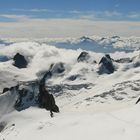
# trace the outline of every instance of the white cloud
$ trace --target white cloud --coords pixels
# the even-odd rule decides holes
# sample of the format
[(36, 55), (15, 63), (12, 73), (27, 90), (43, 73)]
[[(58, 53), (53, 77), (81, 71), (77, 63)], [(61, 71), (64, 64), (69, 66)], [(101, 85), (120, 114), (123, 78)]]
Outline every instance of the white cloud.
[(140, 36), (140, 22), (119, 21), (96, 21), (85, 19), (47, 19), (49, 20), (43, 19), (32, 19), (27, 18), (27, 19), (22, 21), (20, 20), (16, 22), (0, 22), (0, 38), (9, 37), (17, 37), (34, 38), (51, 37), (49, 38), (69, 37), (79, 37), (85, 35), (89, 35), (89, 36), (93, 35), (108, 36), (114, 35), (125, 36)]
[(5, 14), (0, 14), (0, 17), (2, 17), (10, 19), (14, 19), (18, 21), (21, 20), (21, 21), (29, 19), (30, 17), (26, 15), (19, 15)]
[(118, 3), (114, 5), (116, 6), (115, 7), (117, 8), (121, 5)]
[(140, 19), (140, 13), (134, 12), (133, 12), (129, 14), (128, 17), (129, 18), (136, 19)]
[(106, 20), (114, 18), (115, 19), (120, 19), (124, 16), (123, 13), (116, 11), (85, 11), (85, 12), (74, 10), (76, 11), (71, 11), (68, 13), (75, 14), (75, 17), (82, 19), (80, 18), (84, 19), (97, 20)]
[(84, 12), (77, 10), (71, 10), (73, 11), (69, 11), (69, 13), (74, 14), (80, 14)]
[[(78, 19), (77, 18), (97, 20), (114, 20), (112, 19), (117, 20), (137, 20), (137, 22), (140, 18), (140, 12), (138, 12), (132, 11), (128, 13), (124, 13), (116, 10), (108, 11), (110, 10), (102, 11), (83, 11), (77, 10), (63, 11), (63, 8), (62, 10), (58, 10), (42, 9), (11, 9), (12, 11), (21, 12), (26, 12), (30, 13), (30, 16), (31, 15), (33, 14), (35, 17), (36, 13), (42, 12), (40, 13), (48, 13), (48, 16), (51, 12), (51, 18), (58, 17), (56, 18), (61, 18), (65, 17), (70, 18), (74, 18)], [(29, 12), (35, 12), (33, 13), (32, 13)]]
[(27, 12), (55, 12), (53, 10), (47, 9), (12, 9), (12, 11)]
[(94, 20), (100, 20), (100, 18), (97, 18), (96, 15), (92, 14), (82, 14), (84, 15), (78, 15), (80, 16), (77, 18), (81, 19), (92, 20), (96, 21)]
[(121, 16), (122, 14), (122, 13), (115, 11), (105, 11), (103, 12), (104, 16), (110, 17), (117, 16)]

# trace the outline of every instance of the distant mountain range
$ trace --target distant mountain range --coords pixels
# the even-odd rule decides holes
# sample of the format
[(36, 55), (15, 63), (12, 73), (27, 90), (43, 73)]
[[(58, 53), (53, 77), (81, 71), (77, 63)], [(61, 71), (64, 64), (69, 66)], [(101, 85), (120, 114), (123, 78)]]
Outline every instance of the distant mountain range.
[(80, 48), (84, 50), (97, 52), (106, 53), (110, 53), (118, 51), (120, 52), (124, 51), (126, 52), (130, 52), (135, 50), (139, 50), (140, 48), (140, 37), (130, 37), (128, 38), (116, 36), (108, 37), (98, 37), (94, 36), (92, 37), (84, 36), (80, 38), (52, 38), (54, 39), (49, 38), (33, 39), (27, 39), (23, 38), (15, 39), (10, 38), (8, 39), (1, 39), (0, 42), (0, 46), (10, 45), (10, 44), (18, 42), (23, 42), (31, 41), (40, 43), (44, 43), (46, 44), (55, 46), (59, 48), (73, 49), (75, 50), (80, 49)]
[(140, 39), (133, 38), (129, 39), (125, 39), (118, 36), (116, 36), (105, 38), (92, 38), (84, 36), (78, 39), (75, 39), (71, 40), (71, 39), (60, 41), (52, 41), (48, 42), (49, 45), (53, 45), (61, 48), (74, 49), (79, 49), (79, 48), (90, 51), (106, 53), (110, 53), (118, 51), (121, 51), (130, 52), (134, 50), (140, 49)]

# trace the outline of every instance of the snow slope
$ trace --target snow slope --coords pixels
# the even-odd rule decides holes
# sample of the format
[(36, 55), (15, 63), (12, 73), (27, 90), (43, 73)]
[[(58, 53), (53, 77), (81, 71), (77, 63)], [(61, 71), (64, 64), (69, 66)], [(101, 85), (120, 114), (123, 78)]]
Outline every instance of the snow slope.
[(112, 140), (112, 139), (116, 140), (120, 139), (121, 140), (139, 140), (140, 138), (140, 123), (139, 119), (140, 109), (139, 111), (140, 105), (136, 105), (138, 106), (129, 107), (129, 109), (123, 109), (115, 111), (109, 112), (91, 112), (91, 111), (87, 113), (83, 112), (82, 113), (72, 112), (63, 112), (63, 111), (59, 114), (55, 115), (53, 119), (49, 117), (49, 113), (42, 109), (43, 110), (36, 108), (31, 108), (27, 110), (25, 110), (19, 113), (18, 112), (14, 112), (4, 118), (3, 120), (6, 124), (5, 128), (0, 135), (0, 139), (3, 140), (3, 139), (8, 140), (24, 140), (28, 139), (41, 140), (51, 139), (52, 140), (69, 140), (74, 139), (83, 140), (87, 139), (88, 140), (101, 140), (103, 139), (108, 140)]
[[(139, 119), (140, 111), (140, 105), (134, 105), (140, 95), (140, 61), (139, 50), (134, 47), (133, 51), (125, 52), (127, 51), (111, 51), (110, 55), (113, 60), (113, 64), (116, 70), (111, 74), (100, 74), (98, 73), (100, 65), (99, 63), (101, 59), (105, 54), (100, 52), (87, 51), (90, 57), (86, 62), (78, 62), (77, 59), (80, 54), (84, 50), (80, 49), (74, 50), (58, 48), (45, 44), (47, 43), (27, 42), (19, 42), (0, 48), (0, 56), (5, 56), (9, 58), (9, 60), (5, 62), (0, 62), (0, 91), (2, 92), (3, 88), (14, 86), (20, 83), (39, 80), (48, 69), (52, 66), (52, 77), (46, 80), (47, 89), (56, 97), (56, 102), (60, 109), (60, 114), (55, 114), (55, 118), (50, 118), (48, 111), (34, 106), (19, 112), (14, 109), (14, 104), (18, 97), (15, 91), (5, 93), (0, 95), (0, 140), (23, 140), (28, 139), (41, 140), (49, 139), (54, 140), (59, 139), (64, 140), (75, 139), (86, 140), (95, 139), (99, 140), (104, 139), (140, 140), (140, 123)], [(28, 62), (28, 67), (23, 69), (19, 69), (13, 66), (13, 62), (12, 57), (17, 53), (24, 55)], [(125, 61), (117, 62), (116, 60), (124, 59), (125, 58), (130, 58), (130, 62)], [(63, 67), (63, 71), (59, 73), (57, 69)]]

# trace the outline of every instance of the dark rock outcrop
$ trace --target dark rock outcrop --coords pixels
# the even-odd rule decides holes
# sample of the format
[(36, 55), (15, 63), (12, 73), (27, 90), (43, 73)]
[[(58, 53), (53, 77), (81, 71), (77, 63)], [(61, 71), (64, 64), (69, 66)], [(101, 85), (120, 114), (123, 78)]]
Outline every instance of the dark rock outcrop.
[(52, 118), (53, 116), (53, 112), (59, 112), (59, 108), (58, 107), (55, 103), (55, 100), (52, 94), (48, 94), (50, 93), (46, 90), (45, 85), (46, 77), (48, 76), (48, 72), (49, 74), (50, 72), (51, 71), (47, 72), (41, 80), (39, 86), (39, 95), (38, 102), (39, 100), (39, 105), (41, 108), (45, 108), (46, 110), (50, 110), (50, 114)]
[(75, 90), (76, 91), (83, 89), (90, 89), (95, 85), (91, 83), (84, 83), (82, 84), (67, 84), (57, 85), (59, 84), (48, 86), (48, 88), (47, 88), (49, 92), (56, 96), (60, 96), (65, 93), (72, 93), (70, 92)]
[(81, 76), (78, 74), (75, 75), (72, 75), (66, 79), (72, 81), (73, 81), (77, 79), (77, 78)]
[(10, 59), (6, 56), (1, 55), (0, 58), (0, 62), (5, 62), (9, 60)]
[(88, 62), (88, 61), (90, 57), (90, 55), (86, 52), (80, 52), (82, 53), (78, 56), (77, 61), (80, 62)]
[(44, 73), (44, 71), (37, 73), (38, 78), (39, 77), (43, 75), (46, 75), (46, 80), (51, 78), (51, 77), (55, 75), (60, 76), (64, 74), (65, 68), (65, 64), (61, 62), (57, 62), (59, 63), (51, 64), (49, 69), (47, 73), (46, 74), (46, 70)]
[(108, 53), (107, 55), (106, 53), (105, 57), (109, 59), (109, 60), (113, 60)]
[(52, 118), (53, 116), (53, 112), (59, 112), (59, 109), (55, 102), (54, 96), (47, 91), (45, 87), (45, 83), (46, 77), (47, 76), (49, 72), (47, 72), (41, 80), (40, 82), (36, 81), (28, 81), (24, 83), (24, 82), (19, 84), (19, 85), (9, 88), (5, 88), (4, 91), (5, 92), (11, 92), (12, 94), (15, 93), (17, 94), (17, 101), (16, 99), (14, 107), (17, 111), (21, 111), (26, 109), (32, 106), (38, 106), (45, 109), (50, 111), (51, 115)]
[(10, 90), (9, 88), (4, 88), (2, 93), (4, 93)]
[(93, 64), (97, 64), (97, 61), (95, 60), (94, 59)]
[(18, 96), (18, 98), (15, 104), (15, 109), (19, 111), (21, 111), (28, 108), (32, 106), (38, 106), (38, 97), (39, 93), (38, 88), (38, 81), (29, 81), (31, 82), (23, 83), (19, 86), (19, 87), (16, 92), (17, 92)]
[(133, 66), (135, 68), (140, 67), (140, 54), (132, 58)]
[(122, 59), (115, 60), (115, 62), (120, 63), (131, 63), (132, 61), (132, 59), (128, 58), (120, 58)]
[(7, 125), (6, 122), (0, 122), (0, 132), (2, 132), (6, 126)]
[(140, 101), (140, 96), (136, 102), (137, 105)]
[(64, 63), (60, 62), (59, 63), (53, 64), (51, 65), (49, 71), (52, 75), (55, 74), (60, 74), (64, 72), (65, 70), (65, 68)]
[(101, 74), (105, 73), (110, 74), (114, 72), (115, 70), (115, 68), (112, 61), (113, 60), (110, 56), (110, 55), (107, 54), (106, 56), (105, 54), (104, 58), (103, 56), (99, 63), (100, 65), (99, 70), (99, 74)]
[(14, 63), (13, 65), (17, 67), (18, 68), (26, 68), (28, 64), (28, 63), (24, 56), (19, 53), (18, 53), (13, 57)]

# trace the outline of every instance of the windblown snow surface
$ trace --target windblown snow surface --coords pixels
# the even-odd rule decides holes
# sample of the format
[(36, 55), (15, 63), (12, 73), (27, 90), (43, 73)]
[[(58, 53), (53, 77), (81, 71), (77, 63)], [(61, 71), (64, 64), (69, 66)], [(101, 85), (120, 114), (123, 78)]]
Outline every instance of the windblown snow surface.
[[(2, 92), (3, 88), (17, 85), (18, 83), (40, 79), (43, 73), (49, 69), (51, 64), (56, 64), (63, 63), (65, 69), (63, 73), (57, 73), (54, 68), (54, 72), (52, 77), (46, 81), (46, 84), (50, 90), (50, 93), (54, 94), (56, 102), (60, 109), (60, 113), (56, 114), (51, 118), (48, 111), (34, 106), (19, 112), (14, 109), (14, 105), (17, 98), (16, 91), (12, 95), (9, 91), (0, 95), (0, 140), (75, 140), (140, 140), (140, 104), (135, 104), (140, 95), (140, 55), (139, 48), (135, 46), (139, 44), (134, 41), (129, 40), (128, 45), (120, 46), (121, 47), (126, 49), (119, 51), (110, 51), (109, 53), (112, 59), (117, 60), (124, 58), (129, 58), (133, 60), (130, 62), (117, 63), (116, 61), (113, 62), (115, 69), (114, 73), (110, 74), (99, 74), (100, 60), (105, 54), (101, 51), (87, 51), (90, 56), (89, 60), (86, 62), (77, 62), (77, 58), (83, 50), (79, 49), (72, 50), (72, 49), (57, 48), (54, 46), (47, 45), (47, 43), (38, 42), (23, 42), (13, 43), (0, 47), (0, 56), (6, 56), (9, 61), (0, 62), (0, 92)], [(18, 69), (12, 65), (13, 62), (12, 58), (17, 52), (25, 56), (28, 61), (28, 67), (23, 69)], [(129, 48), (131, 43), (131, 49)], [(95, 60), (98, 63), (94, 63)]]

